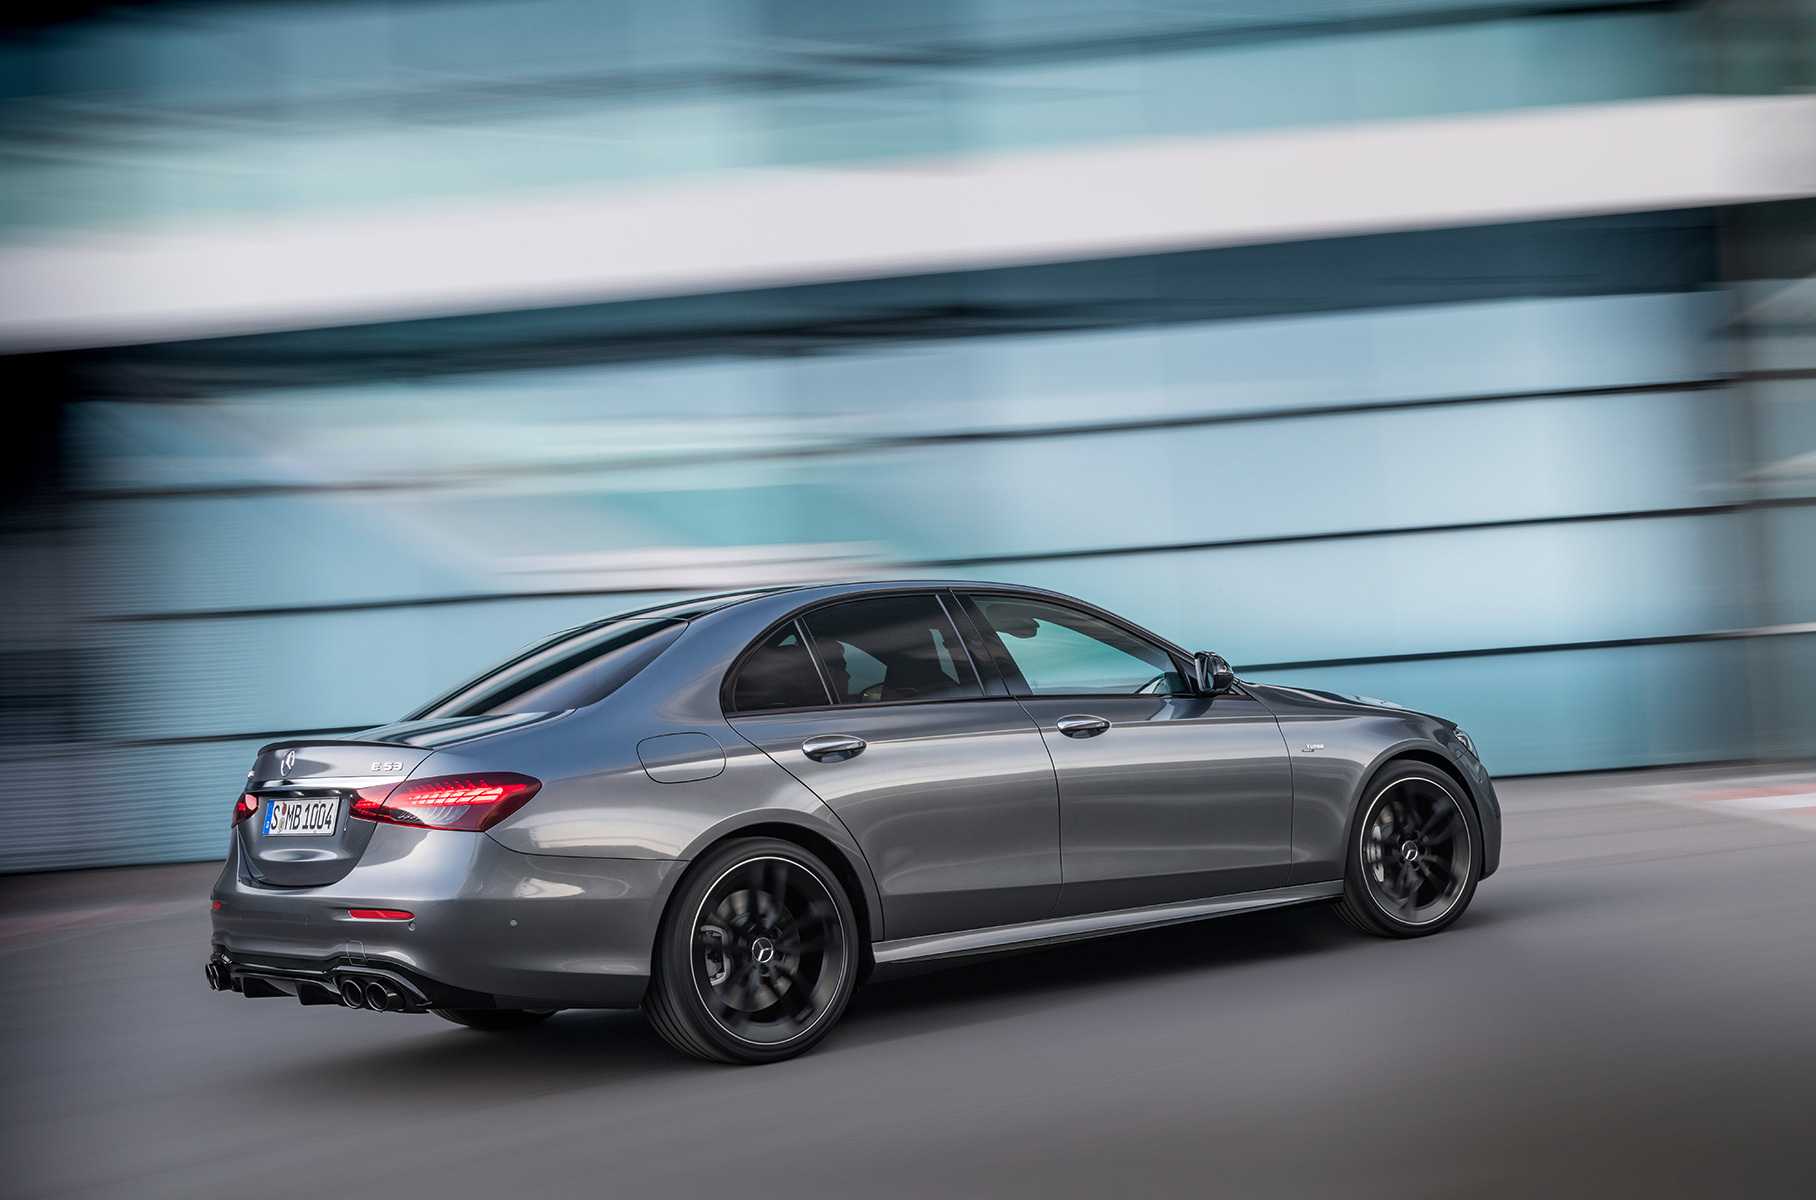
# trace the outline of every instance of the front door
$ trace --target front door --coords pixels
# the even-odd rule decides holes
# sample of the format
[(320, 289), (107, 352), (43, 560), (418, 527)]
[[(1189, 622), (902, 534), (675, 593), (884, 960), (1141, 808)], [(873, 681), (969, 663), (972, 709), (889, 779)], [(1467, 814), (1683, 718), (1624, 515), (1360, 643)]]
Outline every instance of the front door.
[(1165, 648), (1090, 612), (1027, 597), (979, 594), (967, 599), (1009, 684), (1039, 727), (1055, 766), (1060, 794), (1063, 885), (1059, 911), (1071, 915), (1285, 886), (1291, 850), (1292, 788), (1287, 750), (1277, 722), (1264, 706), (1237, 691), (1209, 698), (1192, 692), (1180, 662)]
[(819, 796), (841, 819), (864, 850), (885, 908), (883, 938), (895, 939), (1039, 919), (1053, 915), (1060, 884), (1058, 801), (1052, 765), (1034, 722), (1016, 701), (1005, 696), (986, 697), (972, 662), (940, 598), (931, 593), (891, 594), (848, 600), (809, 612), (775, 632), (746, 659), (733, 683), (731, 725)]

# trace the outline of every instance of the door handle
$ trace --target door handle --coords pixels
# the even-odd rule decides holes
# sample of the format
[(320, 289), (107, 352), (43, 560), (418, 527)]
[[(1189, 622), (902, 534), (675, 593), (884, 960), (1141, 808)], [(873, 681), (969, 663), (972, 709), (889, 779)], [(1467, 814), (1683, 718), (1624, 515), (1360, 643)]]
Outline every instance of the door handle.
[(1110, 721), (1099, 716), (1082, 714), (1061, 716), (1056, 722), (1057, 729), (1066, 736), (1073, 738), (1087, 738), (1096, 736), (1106, 731), (1110, 726)]
[(816, 761), (833, 762), (845, 761), (858, 755), (867, 747), (866, 740), (852, 735), (830, 734), (810, 737), (803, 741), (801, 748), (805, 756)]

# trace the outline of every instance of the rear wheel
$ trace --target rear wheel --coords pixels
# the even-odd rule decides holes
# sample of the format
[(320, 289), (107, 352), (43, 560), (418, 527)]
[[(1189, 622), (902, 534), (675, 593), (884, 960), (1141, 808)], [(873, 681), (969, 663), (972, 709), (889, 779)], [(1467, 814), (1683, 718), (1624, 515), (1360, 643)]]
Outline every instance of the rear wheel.
[(1439, 932), (1459, 918), (1473, 897), (1482, 864), (1480, 825), (1459, 784), (1434, 768), (1409, 761), (1388, 767), (1374, 779), (1349, 837), (1344, 894), (1337, 911), (1353, 927), (1380, 936), (1408, 938)]
[(787, 841), (763, 838), (730, 842), (698, 860), (668, 905), (652, 956), (652, 978), (643, 1009), (657, 1032), (674, 1047), (698, 1058), (727, 1063), (762, 1063), (793, 1057), (817, 1043), (839, 1018), (855, 986), (860, 958), (854, 913), (835, 875), (817, 856)]
[(556, 1010), (530, 1010), (484, 1009), (470, 1010), (435, 1008), (430, 1010), (435, 1015), (445, 1020), (473, 1029), (485, 1031), (502, 1031), (526, 1028), (540, 1023), (553, 1015)]

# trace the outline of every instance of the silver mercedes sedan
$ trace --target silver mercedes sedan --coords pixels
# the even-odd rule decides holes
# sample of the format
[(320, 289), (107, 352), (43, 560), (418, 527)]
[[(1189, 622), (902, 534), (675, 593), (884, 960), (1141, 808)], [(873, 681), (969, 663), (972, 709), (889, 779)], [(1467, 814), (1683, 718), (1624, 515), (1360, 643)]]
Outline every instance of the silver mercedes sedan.
[(217, 990), (382, 1012), (430, 1013), (475, 1030), (521, 1029), (565, 1008), (642, 1008), (664, 1040), (700, 1059), (750, 1064), (796, 1056), (829, 1033), (860, 981), (903, 964), (972, 956), (1296, 904), (1328, 902), (1357, 929), (1391, 938), (1434, 934), (1457, 920), (1499, 860), (1501, 819), (1494, 790), (1469, 738), (1451, 722), (1390, 704), (1238, 679), (1219, 655), (1191, 652), (1092, 604), (1045, 590), (959, 580), (849, 583), (741, 592), (626, 613), (553, 635), (399, 721), (344, 738), (279, 741), (260, 750), (233, 812), (229, 854), (214, 890), (208, 983)]

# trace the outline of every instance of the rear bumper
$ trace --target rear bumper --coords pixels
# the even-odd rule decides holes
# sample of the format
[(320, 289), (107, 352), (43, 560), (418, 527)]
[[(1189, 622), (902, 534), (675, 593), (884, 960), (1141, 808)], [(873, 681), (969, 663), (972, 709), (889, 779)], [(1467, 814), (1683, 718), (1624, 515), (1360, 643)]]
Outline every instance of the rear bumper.
[[(384, 1011), (421, 1012), (434, 1008), (468, 1009), (542, 1007), (533, 1002), (464, 991), (418, 974), (397, 964), (343, 955), (325, 959), (288, 958), (271, 955), (233, 957), (217, 946), (208, 958), (207, 981), (215, 990), (236, 992), (248, 997), (291, 996), (306, 1005), (347, 1005)], [(380, 985), (379, 1002), (372, 1002), (370, 987)], [(346, 999), (348, 985), (353, 986), (355, 1000)]]
[[(629, 860), (523, 855), (482, 834), (414, 829), (379, 824), (357, 867), (339, 882), (317, 887), (274, 887), (254, 882), (232, 851), (215, 886), (211, 960), (226, 959), (229, 984), (246, 995), (292, 994), (307, 1002), (338, 1002), (322, 993), (348, 971), (395, 979), (409, 1007), (635, 1007), (648, 981), (650, 952), (668, 886), (684, 863), (677, 860)], [(349, 908), (402, 909), (414, 915), (408, 922), (351, 920)]]

